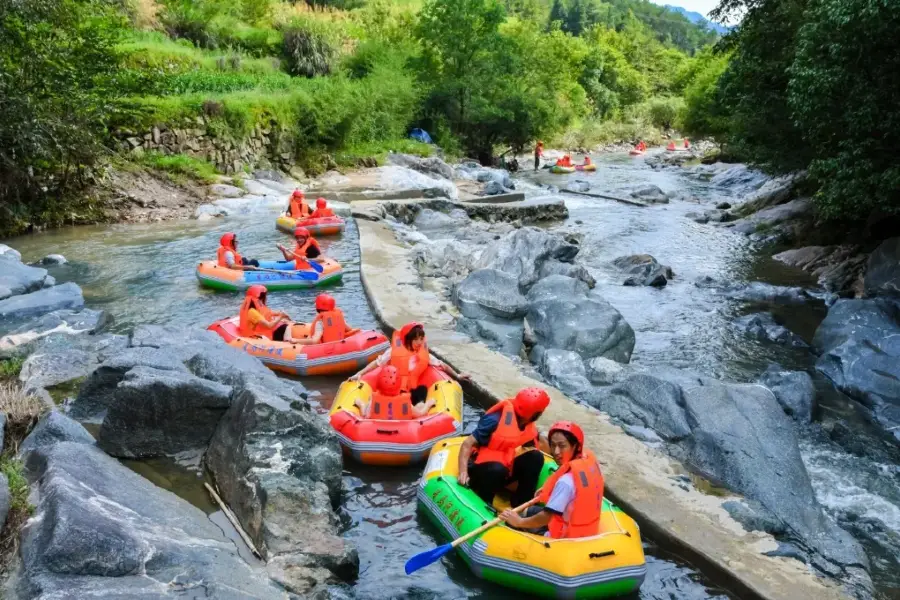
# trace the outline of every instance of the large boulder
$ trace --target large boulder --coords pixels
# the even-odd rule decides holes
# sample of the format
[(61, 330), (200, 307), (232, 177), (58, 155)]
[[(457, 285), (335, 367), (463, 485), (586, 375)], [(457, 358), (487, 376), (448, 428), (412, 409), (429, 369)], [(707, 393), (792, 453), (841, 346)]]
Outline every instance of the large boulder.
[(138, 366), (129, 371), (118, 385), (99, 432), (98, 443), (110, 455), (125, 458), (143, 458), (177, 454), (186, 450), (206, 448), (222, 416), (230, 405), (232, 388), (185, 372)]
[(70, 309), (79, 310), (84, 307), (84, 300), (81, 290), (78, 285), (72, 282), (68, 282), (57, 286), (41, 289), (26, 294), (14, 296), (0, 302), (0, 333), (6, 333), (11, 330), (20, 327), (24, 319), (35, 318), (57, 310)]
[(582, 358), (576, 352), (551, 348), (547, 349), (537, 345), (531, 352), (531, 360), (543, 377), (550, 383), (569, 396), (578, 397), (591, 387)]
[(507, 320), (521, 319), (525, 314), (529, 305), (526, 298), (520, 293), (518, 279), (512, 275), (492, 269), (479, 269), (472, 272), (454, 288), (453, 295), (454, 302), (464, 316), (475, 319), (494, 317)]
[(800, 371), (791, 371), (772, 363), (760, 377), (758, 382), (771, 390), (786, 413), (800, 423), (810, 423), (816, 403), (816, 389), (811, 377), (808, 373)]
[(665, 192), (657, 186), (651, 184), (642, 186), (630, 192), (630, 196), (643, 202), (656, 203), (669, 203), (669, 198)]
[(19, 447), (19, 456), (26, 457), (33, 451), (52, 446), (60, 442), (69, 442), (77, 444), (95, 445), (95, 440), (91, 435), (82, 425), (57, 411), (53, 410), (44, 415)]
[(0, 243), (0, 256), (4, 256), (4, 255), (8, 258), (13, 258), (17, 260), (21, 261), (21, 254), (16, 250), (5, 244)]
[(288, 403), (262, 386), (250, 384), (237, 391), (232, 404), (217, 428), (205, 458), (206, 465), (215, 478), (224, 498), (267, 561), (271, 575), (294, 594), (305, 595), (319, 582), (354, 579), (358, 571), (358, 557), (355, 551), (339, 534), (337, 518), (332, 511), (332, 503), (337, 502), (341, 488), (342, 460), (338, 440), (325, 419), (313, 412), (307, 402)]
[(793, 249), (782, 252), (773, 256), (774, 259), (787, 265), (801, 268), (817, 276), (819, 284), (823, 286), (828, 292), (857, 294), (863, 289), (862, 279), (869, 257), (856, 246), (849, 245), (839, 246), (810, 246)]
[(885, 241), (870, 255), (865, 276), (865, 292), (871, 296), (887, 296), (900, 297), (900, 236)]
[(0, 338), (0, 352), (9, 352), (22, 345), (30, 343), (49, 335), (57, 333), (72, 335), (96, 333), (106, 327), (110, 320), (106, 312), (89, 309), (76, 310), (64, 309), (51, 312), (36, 319), (27, 321)]
[(446, 278), (453, 282), (462, 281), (474, 267), (478, 254), (475, 249), (455, 239), (446, 239), (432, 242), (418, 243), (413, 250), (413, 263), (422, 277), (433, 277)]
[(670, 369), (657, 368), (651, 373), (637, 373), (614, 387), (597, 389), (588, 400), (591, 404), (628, 424), (652, 428), (669, 443), (674, 453), (701, 474), (759, 502), (786, 524), (792, 536), (810, 552), (813, 564), (831, 575), (844, 569), (856, 575), (868, 566), (868, 560), (857, 542), (827, 517), (818, 503), (800, 454), (796, 429), (771, 391), (760, 385), (727, 383)]
[(37, 268), (23, 264), (18, 257), (11, 253), (0, 254), (0, 286), (8, 289), (13, 296), (33, 292), (41, 289), (47, 276), (47, 271), (41, 268)]
[(392, 153), (388, 155), (388, 162), (392, 164), (408, 168), (425, 174), (437, 179), (443, 179), (452, 180), (455, 174), (454, 169), (444, 161), (435, 157), (423, 158), (406, 154)]
[(747, 235), (758, 232), (762, 232), (784, 222), (800, 218), (809, 215), (812, 209), (812, 201), (808, 198), (799, 198), (789, 202), (764, 209), (749, 216), (735, 221), (727, 226), (732, 227), (737, 231)]
[(524, 326), (522, 322), (512, 322), (489, 318), (474, 319), (463, 316), (457, 322), (457, 330), (466, 334), (475, 339), (483, 342), (490, 348), (498, 351), (509, 356), (518, 357), (522, 349), (524, 332)]
[(830, 309), (828, 314), (815, 333), (813, 344), (820, 355), (815, 367), (830, 379), (839, 390), (859, 401), (871, 410), (878, 422), (900, 440), (900, 302), (884, 298), (867, 300), (839, 300)]
[(575, 279), (583, 282), (590, 288), (594, 288), (596, 284), (596, 280), (583, 265), (551, 259), (544, 262), (539, 271), (539, 278), (542, 280), (552, 275), (560, 275)]
[(464, 210), (453, 210), (448, 213), (441, 212), (427, 208), (424, 208), (416, 214), (413, 224), (416, 228), (422, 231), (431, 231), (445, 229), (453, 229), (467, 226), (470, 220)]
[(68, 442), (60, 442), (33, 450), (26, 459), (37, 494), (36, 512), (22, 530), (20, 552), (22, 564), (14, 596), (26, 600), (41, 598), (183, 598), (187, 597), (232, 599), (257, 598), (287, 598), (287, 594), (259, 568), (251, 567), (238, 555), (235, 545), (200, 509), (161, 489), (93, 446)]
[(661, 264), (653, 256), (646, 254), (623, 256), (615, 259), (612, 264), (621, 271), (630, 276), (625, 280), (624, 285), (635, 286), (641, 286), (664, 287), (670, 279), (674, 278), (674, 273), (670, 267)]
[(558, 261), (572, 263), (580, 248), (566, 241), (563, 237), (534, 227), (523, 227), (512, 232), (484, 249), (474, 266), (481, 269), (494, 269), (517, 277), (521, 291), (525, 291), (540, 279), (541, 268), (546, 261), (553, 259)]
[(780, 286), (757, 281), (748, 283), (722, 281), (708, 276), (696, 279), (694, 285), (699, 288), (710, 289), (732, 299), (759, 304), (786, 305), (800, 305), (815, 301), (817, 299), (803, 288), (794, 286)]
[(91, 373), (98, 364), (96, 354), (76, 348), (54, 352), (42, 353), (35, 353), (29, 356), (23, 364), (19, 375), (19, 379), (27, 391), (51, 387), (70, 381), (85, 377)]
[(757, 340), (795, 347), (807, 347), (807, 343), (799, 336), (777, 322), (773, 314), (766, 312), (745, 315), (735, 320), (735, 326), (746, 335)]
[(718, 187), (730, 188), (736, 194), (741, 195), (760, 188), (770, 179), (761, 172), (749, 168), (745, 165), (737, 164), (733, 166), (720, 171), (715, 174), (709, 179), (709, 183)]

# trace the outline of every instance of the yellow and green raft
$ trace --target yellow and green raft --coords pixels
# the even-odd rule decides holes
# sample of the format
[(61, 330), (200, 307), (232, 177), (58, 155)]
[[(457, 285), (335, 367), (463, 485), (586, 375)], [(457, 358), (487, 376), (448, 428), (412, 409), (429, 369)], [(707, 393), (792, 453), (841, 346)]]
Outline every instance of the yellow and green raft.
[[(638, 527), (632, 519), (605, 498), (601, 515), (601, 533), (593, 538), (556, 539), (520, 531), (502, 525), (493, 528), (458, 547), (460, 555), (476, 575), (484, 579), (537, 596), (552, 598), (592, 599), (613, 597), (630, 593), (640, 588), (646, 573), (645, 560)], [(497, 515), (471, 489), (458, 485), (458, 452), (464, 437), (457, 437), (440, 442), (433, 448), (417, 491), (419, 507), (449, 539), (455, 539), (477, 528)], [(556, 469), (555, 462), (548, 455), (540, 480), (541, 484)], [(508, 502), (499, 496), (494, 501), (493, 509), (500, 510), (508, 507)]]

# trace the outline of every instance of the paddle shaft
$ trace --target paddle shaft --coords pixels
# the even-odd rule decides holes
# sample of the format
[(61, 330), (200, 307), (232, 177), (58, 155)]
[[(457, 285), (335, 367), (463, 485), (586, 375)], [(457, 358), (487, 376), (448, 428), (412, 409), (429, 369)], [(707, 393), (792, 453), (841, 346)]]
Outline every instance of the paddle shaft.
[[(451, 548), (454, 548), (472, 538), (497, 525), (502, 522), (501, 518), (497, 517), (469, 533), (457, 539), (451, 543)], [(513, 509), (514, 512), (518, 513), (533, 505), (538, 502), (538, 498), (533, 498), (533, 499)]]
[[(279, 245), (279, 249), (280, 249), (291, 254), (291, 256), (295, 258), (295, 259), (299, 258), (294, 251), (289, 251), (285, 248), (284, 247)], [(312, 263), (315, 262), (319, 262), (315, 260), (317, 259), (312, 259), (305, 257), (304, 257), (300, 260), (304, 260), (310, 263), (310, 265), (313, 269), (318, 271), (320, 269), (316, 269), (314, 268)]]

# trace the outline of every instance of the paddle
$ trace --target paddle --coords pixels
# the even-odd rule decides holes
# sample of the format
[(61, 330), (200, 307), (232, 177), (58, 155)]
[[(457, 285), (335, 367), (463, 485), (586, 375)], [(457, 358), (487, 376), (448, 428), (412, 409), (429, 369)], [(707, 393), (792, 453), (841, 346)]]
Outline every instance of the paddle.
[(311, 280), (319, 279), (317, 275), (309, 272), (293, 270), (280, 270), (257, 267), (245, 267), (245, 270), (250, 271), (274, 273), (282, 275), (291, 275), (295, 278)]
[[(450, 543), (445, 544), (434, 549), (417, 554), (410, 558), (405, 565), (405, 573), (409, 575), (422, 568), (432, 564), (447, 554), (456, 547), (472, 538), (501, 523), (501, 519), (498, 517)], [(517, 513), (531, 506), (537, 502), (539, 498), (535, 498), (513, 509)]]
[[(305, 257), (303, 260), (307, 260), (308, 264), (318, 273), (322, 273), (324, 271), (324, 267), (310, 259), (308, 261)], [(298, 258), (293, 251), (289, 251), (290, 255), (294, 257), (295, 259)], [(287, 251), (284, 247), (279, 245), (279, 249)]]

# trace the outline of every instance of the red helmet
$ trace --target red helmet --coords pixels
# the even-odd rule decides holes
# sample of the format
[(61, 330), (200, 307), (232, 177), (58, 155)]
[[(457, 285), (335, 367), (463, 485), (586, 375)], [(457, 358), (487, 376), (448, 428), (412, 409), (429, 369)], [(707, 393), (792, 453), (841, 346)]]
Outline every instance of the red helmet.
[(220, 239), (220, 244), (226, 248), (235, 249), (236, 235), (232, 232), (226, 232)]
[(532, 420), (546, 409), (550, 402), (550, 398), (546, 391), (540, 388), (534, 387), (529, 387), (521, 390), (517, 393), (513, 401), (514, 410), (516, 414), (524, 419)]
[(552, 425), (548, 433), (548, 439), (556, 431), (562, 431), (571, 433), (577, 440), (579, 447), (579, 452), (584, 446), (584, 434), (580, 426), (573, 422), (569, 421), (558, 421)]
[(401, 339), (405, 340), (406, 336), (416, 327), (422, 327), (424, 331), (424, 327), (421, 323), (415, 322), (409, 322), (401, 328), (399, 334)]
[(308, 229), (304, 227), (297, 227), (294, 231), (294, 235), (296, 238), (305, 237), (307, 238), (310, 237), (310, 233)]
[(296, 189), (292, 194), (292, 197), (301, 199), (305, 198), (304, 192), (300, 189)]
[(335, 309), (336, 304), (335, 300), (331, 295), (322, 293), (318, 295), (315, 301), (315, 306), (316, 310), (323, 311), (330, 311)]
[(380, 371), (377, 382), (378, 388), (381, 393), (388, 396), (395, 396), (400, 394), (401, 388), (401, 382), (398, 370), (393, 365), (385, 365)]
[(258, 299), (264, 302), (267, 294), (267, 288), (262, 285), (256, 284), (249, 287), (246, 292), (246, 296), (251, 298)]
[(316, 201), (316, 207), (319, 208), (326, 208), (327, 204), (326, 200), (322, 197), (318, 197)]

